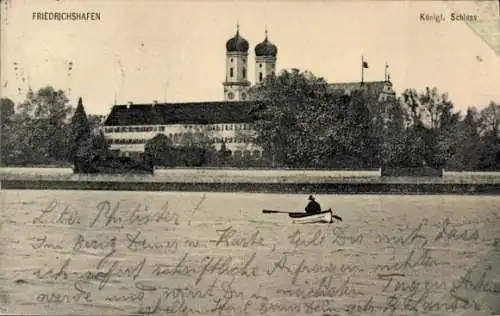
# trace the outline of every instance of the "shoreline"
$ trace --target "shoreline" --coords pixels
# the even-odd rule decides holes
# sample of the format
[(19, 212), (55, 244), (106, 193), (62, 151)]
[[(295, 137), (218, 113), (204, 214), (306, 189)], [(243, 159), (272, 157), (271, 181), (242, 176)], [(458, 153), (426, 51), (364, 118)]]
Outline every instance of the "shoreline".
[(259, 182), (170, 182), (124, 181), (95, 181), (53, 180), (33, 180), (1, 180), (1, 189), (6, 190), (72, 190), (143, 191), (165, 191), (198, 192), (259, 193), (304, 194), (358, 194), (433, 195), (500, 195), (500, 183), (481, 183), (477, 184), (469, 183), (399, 183), (350, 182), (310, 182), (306, 183), (292, 182), (285, 183)]
[(0, 168), (0, 183), (3, 190), (102, 190), (131, 191), (167, 191), (224, 192), (273, 193), (288, 193), (306, 194), (310, 193), (337, 194), (433, 194), (500, 195), (500, 172), (445, 172), (443, 177), (380, 177), (380, 170), (351, 171), (345, 170), (249, 169), (219, 168), (215, 169), (199, 168), (186, 168), (156, 169), (154, 175), (140, 174), (73, 174), (72, 168)]

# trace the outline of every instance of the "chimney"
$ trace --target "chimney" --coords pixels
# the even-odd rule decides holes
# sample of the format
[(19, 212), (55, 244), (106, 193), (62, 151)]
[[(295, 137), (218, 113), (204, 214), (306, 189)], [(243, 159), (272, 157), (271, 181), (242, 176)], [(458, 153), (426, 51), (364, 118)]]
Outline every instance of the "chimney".
[(133, 105), (133, 103), (134, 102), (128, 101), (127, 105), (127, 109), (130, 108), (131, 105)]
[(153, 100), (153, 107), (157, 105), (158, 105), (158, 101), (157, 100)]

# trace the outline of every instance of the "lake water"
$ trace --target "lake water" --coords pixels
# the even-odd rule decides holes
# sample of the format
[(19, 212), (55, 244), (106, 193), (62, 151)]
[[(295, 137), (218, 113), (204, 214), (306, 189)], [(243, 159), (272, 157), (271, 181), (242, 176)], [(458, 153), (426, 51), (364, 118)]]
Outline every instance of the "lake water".
[(287, 214), (263, 214), (262, 209), (301, 211), (308, 201), (304, 195), (164, 192), (53, 191), (2, 191), (0, 246), (0, 311), (5, 314), (96, 315), (110, 314), (201, 315), (479, 315), (500, 314), (500, 196), (435, 196), (320, 195), (316, 198), (323, 208), (333, 208), (344, 221), (334, 224), (293, 224)]

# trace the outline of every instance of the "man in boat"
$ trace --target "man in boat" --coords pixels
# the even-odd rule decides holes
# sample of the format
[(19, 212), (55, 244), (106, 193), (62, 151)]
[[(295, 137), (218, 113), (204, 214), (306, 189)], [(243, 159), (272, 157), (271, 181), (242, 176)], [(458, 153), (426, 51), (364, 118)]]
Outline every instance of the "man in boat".
[(305, 209), (306, 213), (309, 214), (316, 214), (321, 212), (321, 207), (319, 203), (315, 201), (314, 197), (311, 194), (309, 197), (309, 202)]

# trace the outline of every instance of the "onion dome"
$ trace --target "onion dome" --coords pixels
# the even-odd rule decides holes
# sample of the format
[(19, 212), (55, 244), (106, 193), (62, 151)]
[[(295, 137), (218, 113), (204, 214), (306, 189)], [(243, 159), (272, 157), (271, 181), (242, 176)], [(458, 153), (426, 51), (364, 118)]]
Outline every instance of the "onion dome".
[(277, 53), (277, 46), (273, 44), (268, 40), (267, 31), (266, 29), (266, 35), (264, 41), (255, 46), (255, 55), (258, 56), (267, 56), (276, 57)]
[(247, 40), (240, 36), (239, 31), (239, 26), (235, 35), (235, 36), (230, 39), (226, 42), (226, 48), (227, 52), (241, 52), (245, 53), (248, 52), (249, 46), (249, 44)]

